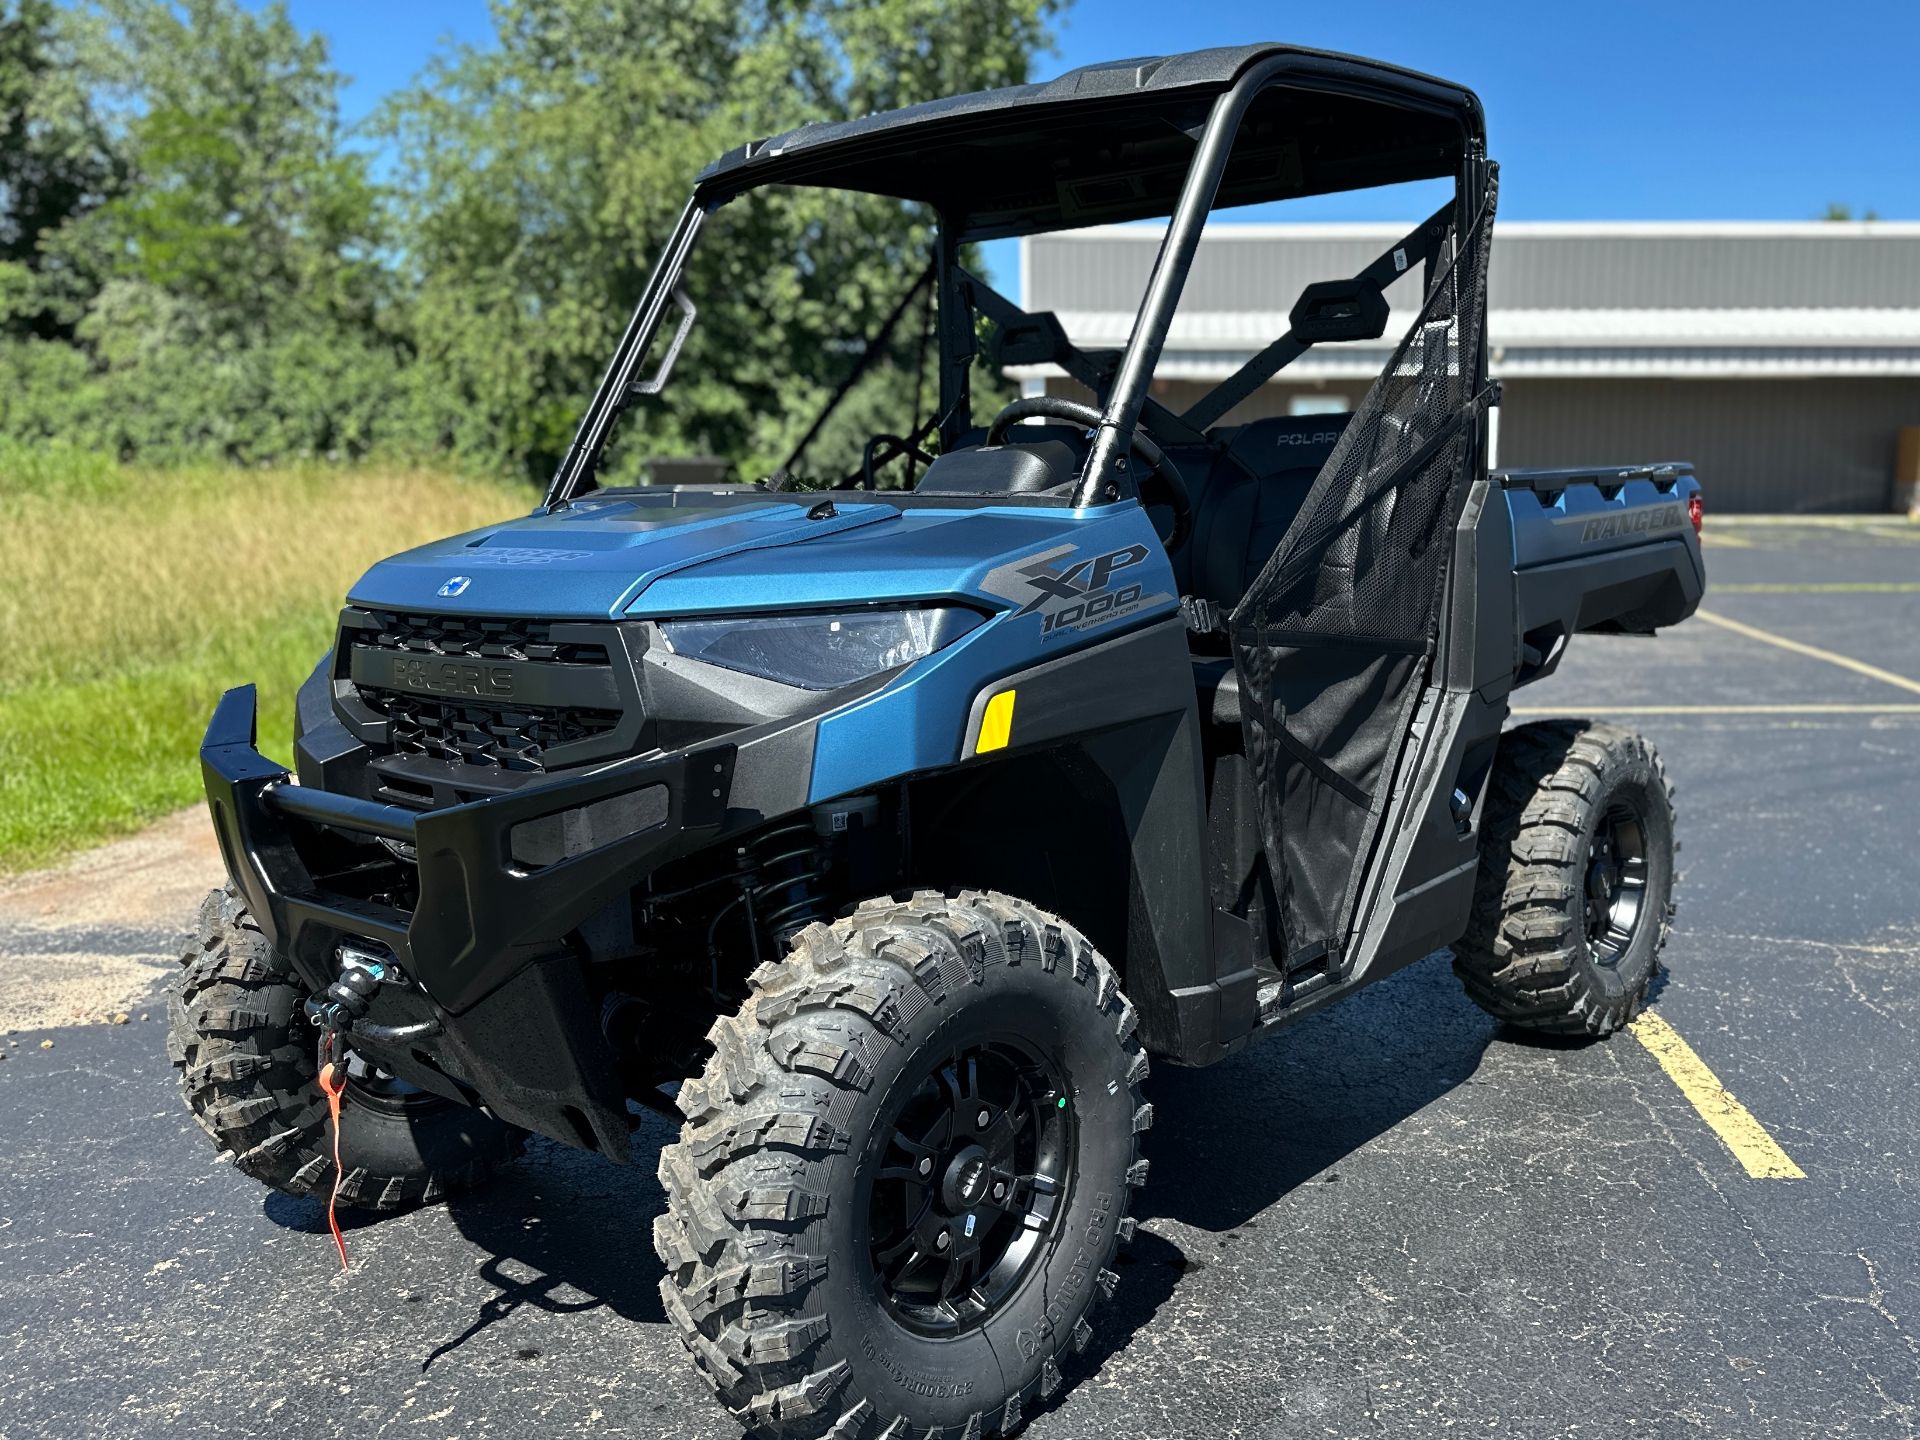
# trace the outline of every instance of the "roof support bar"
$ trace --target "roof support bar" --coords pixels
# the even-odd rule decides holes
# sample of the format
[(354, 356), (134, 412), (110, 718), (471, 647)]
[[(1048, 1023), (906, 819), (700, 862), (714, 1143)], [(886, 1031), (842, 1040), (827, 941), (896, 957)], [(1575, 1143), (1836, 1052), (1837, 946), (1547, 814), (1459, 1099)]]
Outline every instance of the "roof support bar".
[[(1250, 358), (1240, 368), (1181, 414), (1184, 421), (1197, 430), (1204, 431), (1314, 345), (1314, 341), (1297, 339), (1291, 331)], [(1418, 262), (1431, 262), (1445, 236), (1455, 205), (1451, 202), (1390, 247), (1355, 277), (1357, 281), (1381, 292)]]
[(960, 447), (971, 424), (971, 371), (977, 348), (971, 316), (966, 299), (966, 275), (960, 264), (961, 243), (946, 214), (941, 214), (935, 237), (936, 305), (939, 387), (939, 424), (942, 452)]
[[(1086, 352), (1065, 336), (1052, 312), (1030, 313), (1006, 298), (985, 281), (969, 272), (963, 272), (973, 309), (1004, 328), (1039, 321), (1051, 328), (1054, 343), (1047, 359), (1097, 396), (1108, 387), (1117, 358), (1113, 352), (1102, 352), (1104, 360)], [(1190, 444), (1204, 443), (1205, 436), (1182, 417), (1148, 395), (1142, 408), (1150, 429), (1163, 443)]]
[[(1153, 373), (1157, 366), (1180, 293), (1189, 272), (1208, 215), (1216, 199), (1239, 127), (1256, 96), (1294, 69), (1284, 54), (1277, 54), (1243, 69), (1229, 89), (1213, 102), (1152, 273), (1083, 475), (1073, 497), (1075, 506), (1088, 506), (1120, 497), (1120, 478)], [(1348, 89), (1346, 81), (1329, 84), (1317, 80), (1314, 88)], [(1472, 127), (1476, 142), (1481, 138), (1475, 107)], [(1364, 85), (1352, 85), (1352, 93), (1365, 93)]]
[(1177, 301), (1192, 263), (1208, 213), (1212, 208), (1241, 119), (1266, 78), (1264, 66), (1255, 68), (1214, 101), (1153, 270), (1080, 483), (1074, 494), (1074, 505), (1083, 507), (1119, 497), (1118, 477), (1123, 468), (1151, 378), (1162, 351)]

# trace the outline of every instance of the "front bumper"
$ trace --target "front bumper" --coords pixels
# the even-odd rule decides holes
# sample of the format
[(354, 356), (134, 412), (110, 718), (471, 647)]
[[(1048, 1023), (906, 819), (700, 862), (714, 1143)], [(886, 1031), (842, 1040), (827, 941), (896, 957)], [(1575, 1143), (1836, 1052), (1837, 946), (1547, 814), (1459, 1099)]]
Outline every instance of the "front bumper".
[[(623, 1094), (576, 956), (563, 937), (657, 866), (762, 820), (770, 788), (805, 795), (806, 774), (747, 785), (751, 807), (733, 805), (741, 746), (732, 741), (608, 763), (575, 777), (424, 813), (296, 784), (284, 768), (258, 754), (255, 691), (249, 686), (227, 692), (214, 711), (200, 754), (211, 815), (227, 871), (268, 939), (317, 994), (335, 977), (340, 944), (373, 941), (395, 955), (411, 985), (377, 1001), (384, 1040), (353, 1042), (411, 1083), (490, 1110), (517, 1125), (626, 1159), (628, 1124)], [(340, 849), (381, 839), (412, 847), (417, 860), (417, 902), (411, 912), (356, 896), (315, 878), (335, 871)], [(793, 726), (755, 737), (762, 761), (794, 759)]]

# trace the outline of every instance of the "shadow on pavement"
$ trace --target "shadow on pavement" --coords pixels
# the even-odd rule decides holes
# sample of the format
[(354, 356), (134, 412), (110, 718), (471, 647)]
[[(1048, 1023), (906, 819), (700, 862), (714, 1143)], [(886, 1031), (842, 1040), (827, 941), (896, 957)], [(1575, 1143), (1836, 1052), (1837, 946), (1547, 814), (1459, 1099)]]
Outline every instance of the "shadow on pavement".
[[(494, 1290), (465, 1329), (435, 1345), (421, 1361), (422, 1370), (525, 1306), (562, 1315), (609, 1307), (622, 1318), (641, 1323), (664, 1322), (657, 1286), (664, 1272), (653, 1250), (650, 1224), (665, 1202), (650, 1162), (625, 1168), (535, 1137), (524, 1160), (503, 1169), (483, 1191), (449, 1201), (443, 1209), (462, 1236), (489, 1256), (478, 1273)], [(269, 1194), (262, 1209), (275, 1224), (305, 1234), (326, 1235), (325, 1200)], [(386, 1214), (342, 1210), (342, 1229), (349, 1234), (399, 1217)], [(646, 1155), (648, 1140), (664, 1140), (641, 1132), (635, 1154)]]
[(504, 1170), (487, 1191), (450, 1202), (448, 1214), (464, 1238), (490, 1255), (479, 1273), (497, 1292), (482, 1305), (467, 1329), (441, 1343), (422, 1359), (422, 1369), (525, 1306), (560, 1315), (607, 1307), (625, 1320), (641, 1323), (665, 1322), (657, 1286), (665, 1273), (653, 1250), (652, 1219), (664, 1209), (664, 1197), (648, 1158), (666, 1135), (653, 1136), (648, 1126), (635, 1135), (637, 1164), (625, 1167), (539, 1139), (531, 1143), (527, 1159)]
[[(1153, 1164), (1151, 1182), (1135, 1201), (1138, 1219), (1161, 1217), (1223, 1236), (1242, 1227), (1303, 1183), (1337, 1184), (1339, 1161), (1473, 1076), (1488, 1045), (1503, 1032), (1462, 995), (1442, 956), (1429, 959), (1204, 1072), (1157, 1064), (1147, 1086), (1156, 1114), (1146, 1151)], [(650, 1225), (665, 1203), (650, 1162), (624, 1167), (536, 1138), (525, 1160), (502, 1171), (486, 1191), (450, 1202), (446, 1212), (462, 1235), (489, 1256), (480, 1275), (494, 1289), (464, 1329), (439, 1341), (421, 1358), (422, 1371), (524, 1307), (562, 1315), (607, 1307), (629, 1322), (664, 1323), (658, 1288), (664, 1272), (653, 1250)], [(1081, 1375), (1097, 1371), (1151, 1320), (1185, 1273), (1215, 1261), (1213, 1254), (1189, 1254), (1168, 1237), (1143, 1228), (1115, 1263), (1122, 1283), (1097, 1317), (1092, 1348), (1075, 1366)], [(324, 1202), (274, 1195), (264, 1205), (274, 1223), (305, 1233), (325, 1234)], [(665, 1123), (649, 1120), (635, 1136), (636, 1156), (648, 1157), (669, 1138)], [(388, 1217), (347, 1213), (342, 1228), (359, 1229)]]
[[(666, 1204), (648, 1157), (668, 1138), (665, 1127), (648, 1126), (635, 1135), (637, 1164), (624, 1168), (537, 1140), (525, 1162), (507, 1169), (484, 1193), (451, 1202), (447, 1212), (465, 1238), (491, 1255), (479, 1272), (496, 1290), (463, 1331), (440, 1342), (421, 1360), (422, 1371), (526, 1305), (556, 1315), (608, 1307), (628, 1322), (658, 1324), (666, 1321), (657, 1288), (665, 1273), (653, 1250), (650, 1225)], [(1150, 1321), (1189, 1264), (1174, 1243), (1143, 1230), (1120, 1260), (1123, 1283), (1098, 1315), (1094, 1342), (1074, 1367), (1082, 1375), (1096, 1371)]]
[(1465, 998), (1441, 953), (1253, 1044), (1230, 1060), (1204, 1070), (1185, 1070), (1160, 1062), (1147, 1083), (1156, 1113), (1146, 1152), (1152, 1162), (1151, 1179), (1137, 1206), (1142, 1218), (1162, 1217), (1214, 1233), (1236, 1231), (1301, 1184), (1338, 1184), (1338, 1162), (1472, 1077), (1488, 1045), (1506, 1033)]

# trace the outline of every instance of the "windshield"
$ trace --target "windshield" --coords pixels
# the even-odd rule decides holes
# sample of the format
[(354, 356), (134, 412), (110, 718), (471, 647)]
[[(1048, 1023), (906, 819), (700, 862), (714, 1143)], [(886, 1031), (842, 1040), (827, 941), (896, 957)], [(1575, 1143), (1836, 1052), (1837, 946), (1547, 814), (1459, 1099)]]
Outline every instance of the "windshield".
[[(768, 186), (745, 194), (692, 224), (677, 286), (637, 364), (631, 394), (648, 402), (629, 406), (608, 437), (593, 476), (600, 488), (685, 481), (767, 481), (785, 488), (910, 488), (934, 456), (973, 433), (975, 413), (989, 416), (1018, 392), (994, 367), (983, 344), (942, 406), (935, 263), (940, 241), (934, 219), (923, 206), (852, 192)], [(972, 247), (964, 247), (961, 262), (980, 263)]]
[[(738, 479), (781, 489), (909, 487), (940, 455), (1015, 438), (1006, 428), (1018, 416), (1051, 419), (1074, 454), (1074, 483), (1059, 501), (1085, 507), (1138, 493), (1128, 458), (1135, 446), (1217, 446), (1216, 425), (1313, 345), (1380, 341), (1391, 313), (1385, 290), (1417, 274), (1429, 285), (1462, 213), (1459, 194), (1362, 268), (1306, 288), (1273, 341), (1180, 411), (1159, 368), (1207, 216), (1223, 206), (1384, 186), (1446, 175), (1459, 153), (1422, 128), (1455, 123), (1431, 110), (1273, 87), (1251, 73), (1211, 102), (1204, 125), (1175, 131), (1150, 197), (1086, 145), (1082, 126), (1062, 153), (1086, 171), (1075, 206), (1125, 216), (1179, 191), (1123, 345), (1075, 344), (1055, 314), (1022, 310), (982, 275), (979, 251), (956, 238), (971, 215), (973, 235), (1061, 230), (1068, 211), (1041, 196), (1067, 181), (1026, 174), (1024, 221), (982, 228), (983, 190), (962, 219), (901, 184), (888, 191), (772, 182), (732, 192), (695, 192), (547, 496), (550, 505), (593, 485)], [(1093, 411), (1057, 392), (1010, 412), (1016, 382), (1038, 390), (1050, 375), (1080, 387), (1094, 398)], [(1002, 219), (1020, 210), (1003, 186), (987, 208)], [(899, 179), (894, 158), (859, 173)], [(1065, 484), (1057, 478), (1020, 484), (1051, 493)], [(672, 392), (665, 384), (676, 366), (684, 376)]]

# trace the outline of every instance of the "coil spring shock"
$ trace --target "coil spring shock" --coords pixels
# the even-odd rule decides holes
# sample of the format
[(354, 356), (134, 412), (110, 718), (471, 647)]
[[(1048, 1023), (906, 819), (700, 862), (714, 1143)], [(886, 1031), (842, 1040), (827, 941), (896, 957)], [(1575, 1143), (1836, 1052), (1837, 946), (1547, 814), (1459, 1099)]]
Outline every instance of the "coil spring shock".
[(737, 909), (742, 912), (755, 964), (782, 954), (794, 935), (814, 921), (831, 918), (832, 910), (825, 883), (833, 862), (830, 848), (808, 820), (798, 820), (773, 828), (740, 847), (739, 893), (715, 912), (707, 932), (712, 992), (719, 999), (721, 962), (720, 929), (727, 916)]
[(830, 851), (809, 820), (785, 824), (756, 839), (747, 849), (754, 875), (747, 883), (747, 914), (756, 931), (768, 938), (776, 951), (783, 951), (794, 935), (811, 922), (831, 916), (825, 882), (833, 860)]

